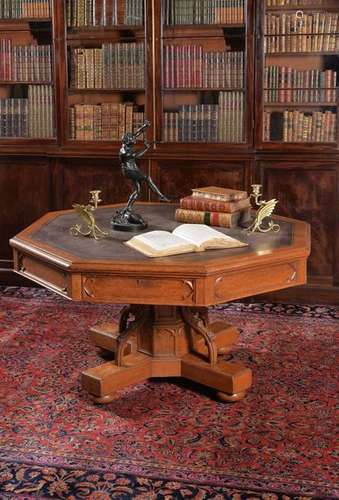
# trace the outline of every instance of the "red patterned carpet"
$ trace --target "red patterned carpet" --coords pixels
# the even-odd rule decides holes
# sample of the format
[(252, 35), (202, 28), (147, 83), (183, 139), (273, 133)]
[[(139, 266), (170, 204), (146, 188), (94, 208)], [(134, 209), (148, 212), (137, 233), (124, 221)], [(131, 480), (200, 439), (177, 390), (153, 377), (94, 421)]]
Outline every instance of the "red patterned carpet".
[(101, 320), (108, 320), (119, 313), (116, 307), (72, 303), (40, 290), (7, 288), (0, 291), (0, 498), (89, 498), (99, 500), (136, 498), (141, 499), (265, 499), (336, 498), (335, 434), (336, 372), (335, 353), (336, 337), (339, 332), (339, 309), (334, 307), (232, 304), (214, 309), (214, 316), (226, 317), (241, 328), (241, 340), (233, 354), (253, 368), (254, 385), (244, 401), (227, 405), (215, 400), (212, 392), (184, 381), (153, 380), (122, 391), (119, 399), (106, 406), (94, 406), (79, 385), (79, 371), (99, 363), (100, 359), (88, 340), (88, 327)]

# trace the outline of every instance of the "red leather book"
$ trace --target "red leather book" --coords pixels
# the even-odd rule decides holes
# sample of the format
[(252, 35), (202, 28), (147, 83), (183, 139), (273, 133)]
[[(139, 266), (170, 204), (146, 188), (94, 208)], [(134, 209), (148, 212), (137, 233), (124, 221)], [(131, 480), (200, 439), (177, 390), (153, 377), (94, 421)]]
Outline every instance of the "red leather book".
[(216, 212), (233, 213), (240, 210), (250, 207), (250, 200), (248, 197), (237, 201), (220, 201), (212, 199), (195, 196), (188, 196), (180, 199), (180, 207), (184, 209), (201, 211)]

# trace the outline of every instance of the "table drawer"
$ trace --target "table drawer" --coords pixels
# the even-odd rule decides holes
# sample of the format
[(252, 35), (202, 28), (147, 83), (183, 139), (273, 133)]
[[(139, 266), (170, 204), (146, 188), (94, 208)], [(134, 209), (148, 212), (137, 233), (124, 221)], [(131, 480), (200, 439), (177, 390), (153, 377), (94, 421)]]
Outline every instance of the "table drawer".
[(33, 257), (23, 254), (19, 254), (17, 260), (16, 271), (21, 275), (45, 287), (65, 296), (68, 296), (68, 280), (67, 273), (55, 267), (44, 262), (41, 262)]
[(168, 278), (130, 277), (122, 277), (111, 275), (98, 275), (88, 274), (82, 276), (82, 299), (90, 301), (124, 303), (151, 304), (191, 305), (195, 305), (195, 280)]
[(268, 266), (259, 266), (255, 268), (229, 272), (210, 279), (210, 285), (208, 288), (210, 291), (210, 303), (220, 303), (272, 291), (299, 285), (306, 283), (306, 259), (281, 263)]

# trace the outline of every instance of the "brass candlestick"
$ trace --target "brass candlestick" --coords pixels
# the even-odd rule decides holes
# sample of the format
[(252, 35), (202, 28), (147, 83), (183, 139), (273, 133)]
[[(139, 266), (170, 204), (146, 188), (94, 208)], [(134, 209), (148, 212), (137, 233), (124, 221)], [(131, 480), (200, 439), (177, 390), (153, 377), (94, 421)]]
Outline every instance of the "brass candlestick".
[(104, 237), (108, 235), (108, 233), (99, 228), (95, 220), (94, 213), (98, 206), (101, 201), (100, 196), (101, 190), (90, 190), (91, 197), (87, 205), (75, 204), (72, 205), (78, 215), (82, 218), (82, 222), (85, 226), (84, 231), (81, 224), (76, 224), (70, 227), (70, 233), (74, 236), (78, 236), (80, 235), (93, 238), (97, 240)]
[(257, 211), (256, 216), (253, 222), (247, 229), (248, 232), (267, 232), (271, 230), (277, 233), (280, 229), (279, 224), (273, 222), (272, 218), (272, 214), (279, 200), (273, 199), (266, 201), (261, 199), (262, 195), (262, 184), (251, 184), (252, 192), (249, 197), (254, 199), (255, 204), (259, 207)]

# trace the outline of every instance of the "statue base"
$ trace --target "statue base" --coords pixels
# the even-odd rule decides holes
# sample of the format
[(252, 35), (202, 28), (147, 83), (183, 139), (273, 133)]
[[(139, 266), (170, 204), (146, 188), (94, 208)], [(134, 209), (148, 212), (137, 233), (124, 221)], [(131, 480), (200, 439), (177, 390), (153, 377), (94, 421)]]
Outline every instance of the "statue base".
[(124, 223), (126, 224), (119, 223), (115, 223), (112, 219), (111, 225), (113, 230), (123, 231), (136, 232), (146, 229), (148, 227), (147, 223), (142, 224), (138, 224)]
[(111, 225), (113, 230), (133, 232), (141, 231), (147, 228), (148, 226), (147, 222), (145, 222), (141, 215), (133, 212), (130, 209), (125, 208), (117, 210), (111, 220)]

